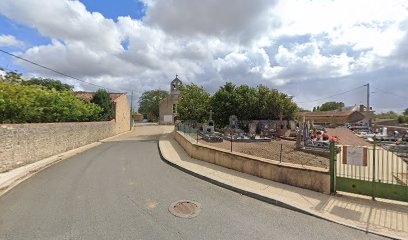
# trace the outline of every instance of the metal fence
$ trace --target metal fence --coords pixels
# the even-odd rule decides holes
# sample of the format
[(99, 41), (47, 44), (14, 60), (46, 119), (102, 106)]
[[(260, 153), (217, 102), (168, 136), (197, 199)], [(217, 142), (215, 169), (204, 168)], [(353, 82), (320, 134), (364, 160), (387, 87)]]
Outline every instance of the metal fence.
[(345, 161), (343, 161), (344, 157), (344, 151), (339, 151), (337, 158), (337, 176), (351, 178), (360, 180), (381, 182), (382, 183), (397, 184), (401, 184), (401, 180), (406, 179), (408, 174), (408, 164), (404, 159), (397, 155), (398, 153), (387, 150), (380, 146), (375, 147), (357, 147), (363, 149), (367, 149), (366, 153), (367, 163), (363, 165), (349, 164)]
[[(408, 163), (394, 152), (388, 150), (375, 144), (371, 147), (341, 146), (337, 156), (331, 158), (331, 162), (334, 162), (335, 168), (330, 168), (332, 182), (331, 183), (331, 189), (340, 191), (348, 192), (376, 197), (384, 198), (408, 202)], [(337, 155), (332, 153), (333, 156)]]
[[(313, 151), (302, 150), (296, 149), (296, 145), (294, 141), (281, 140), (278, 138), (270, 140), (269, 139), (254, 141), (248, 139), (244, 140), (238, 138), (234, 139), (231, 135), (225, 136), (222, 134), (213, 134), (214, 139), (210, 139), (208, 134), (201, 131), (198, 126), (194, 126), (187, 124), (180, 123), (175, 127), (179, 131), (192, 142), (203, 145), (224, 149), (233, 152), (237, 152), (247, 154), (272, 160), (279, 162), (283, 162), (301, 165), (304, 166), (313, 166), (328, 169), (329, 163), (328, 152), (321, 151), (321, 154), (311, 153)], [(222, 142), (217, 141), (217, 137), (222, 139)]]

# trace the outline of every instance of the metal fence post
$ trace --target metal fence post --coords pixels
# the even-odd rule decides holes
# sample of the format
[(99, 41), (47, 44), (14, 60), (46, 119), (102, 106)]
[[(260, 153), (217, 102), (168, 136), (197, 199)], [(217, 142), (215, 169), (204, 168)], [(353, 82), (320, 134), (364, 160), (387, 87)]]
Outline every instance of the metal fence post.
[(231, 142), (230, 150), (232, 153), (232, 133), (230, 136), (230, 144)]
[(329, 144), (330, 152), (330, 164), (329, 168), (330, 172), (330, 193), (334, 193), (336, 192), (335, 183), (336, 172), (335, 171), (335, 163), (336, 153), (336, 149), (334, 141), (330, 141), (330, 146)]
[(376, 152), (376, 147), (377, 141), (376, 143), (376, 139), (374, 136), (373, 152), (373, 157), (372, 161), (373, 165), (372, 172), (373, 176), (372, 181), (372, 200), (375, 200), (375, 172), (376, 168), (375, 164)]
[(280, 149), (280, 164), (282, 161), (282, 156), (283, 144), (281, 144)]

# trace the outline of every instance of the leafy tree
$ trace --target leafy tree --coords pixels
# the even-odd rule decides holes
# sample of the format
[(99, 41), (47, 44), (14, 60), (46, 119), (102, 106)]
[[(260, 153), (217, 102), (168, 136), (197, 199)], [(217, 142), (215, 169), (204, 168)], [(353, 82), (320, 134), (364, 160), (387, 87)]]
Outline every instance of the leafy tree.
[(258, 116), (259, 119), (271, 119), (272, 117), (272, 111), (271, 107), (269, 103), (270, 99), (269, 100), (270, 90), (269, 88), (265, 86), (260, 85), (258, 86), (257, 87), (257, 94), (258, 104), (256, 108), (256, 112)]
[[(14, 71), (9, 71), (11, 72), (4, 72), (6, 73), (4, 77), (1, 77), (0, 75), (0, 80), (4, 81), (5, 82), (11, 83), (12, 82), (16, 82), (21, 83), (23, 81), (22, 76), (21, 74)], [(4, 71), (5, 70), (1, 69), (0, 70)]]
[(59, 92), (54, 89), (49, 90), (39, 86), (26, 86), (18, 83), (17, 81), (9, 82), (0, 81), (0, 123), (27, 123), (50, 122), (68, 122), (89, 121), (93, 121), (97, 120), (99, 113), (103, 110), (99, 106), (92, 103), (88, 103), (78, 99), (74, 93), (69, 91)]
[(316, 107), (313, 107), (313, 108), (312, 112), (316, 112)]
[(250, 87), (246, 85), (242, 85), (236, 88), (235, 87), (235, 92), (234, 96), (235, 98), (236, 110), (238, 111), (239, 119), (246, 121), (247, 120), (256, 120), (260, 118), (260, 115), (258, 111), (259, 104), (258, 106), (259, 101), (257, 89)]
[(105, 121), (111, 120), (113, 118), (113, 114), (114, 112), (112, 99), (107, 91), (103, 89), (99, 89), (99, 90), (95, 92), (91, 101), (93, 103), (101, 107), (102, 111), (100, 112), (98, 120)]
[(344, 103), (342, 102), (327, 102), (323, 104), (319, 107), (318, 107), (317, 111), (333, 111), (338, 109), (342, 107), (344, 107)]
[(24, 81), (21, 83), (24, 85), (37, 85), (42, 86), (48, 89), (54, 89), (58, 91), (72, 91), (74, 86), (66, 84), (59, 82), (61, 81), (51, 79), (35, 78), (31, 78), (30, 80)]
[(152, 90), (150, 91), (145, 91), (142, 95), (139, 100), (139, 107), (138, 111), (148, 118), (150, 122), (151, 121), (157, 121), (159, 117), (159, 105), (161, 100), (165, 98), (169, 95), (167, 91), (159, 90)]
[(398, 114), (392, 111), (389, 111), (385, 113), (376, 114), (376, 118), (383, 119), (396, 119), (398, 118)]
[(283, 119), (293, 119), (299, 107), (293, 102), (291, 97), (274, 89), (270, 89), (261, 85), (255, 88), (244, 85), (237, 87), (231, 83), (227, 83), (219, 89), (211, 98), (211, 107), (215, 113), (214, 116), (215, 124), (219, 126), (224, 126), (228, 123), (230, 115), (236, 115), (241, 120), (279, 119), (283, 122)]
[(236, 87), (232, 82), (227, 82), (224, 86), (220, 87), (211, 98), (211, 107), (214, 113), (214, 121), (217, 126), (223, 126), (229, 123), (229, 116), (234, 115), (238, 116), (238, 112), (236, 104), (236, 93), (235, 91)]
[(404, 110), (403, 115), (408, 115), (408, 108)]
[(298, 106), (292, 101), (292, 97), (291, 97), (286, 94), (282, 93), (275, 89), (272, 89), (270, 95), (269, 105), (273, 110), (274, 117), (275, 119), (279, 119), (281, 125), (283, 125), (283, 119), (289, 119), (287, 120), (293, 119), (296, 112), (297, 112)]
[(297, 111), (298, 112), (312, 112), (310, 110), (304, 109), (300, 107), (299, 107)]
[(177, 108), (178, 114), (179, 112), (180, 119), (185, 120), (195, 120), (199, 122), (203, 122), (208, 119), (208, 114), (210, 110), (210, 94), (206, 92), (203, 88), (196, 85), (193, 83), (188, 85), (182, 86), (180, 89), (180, 96)]

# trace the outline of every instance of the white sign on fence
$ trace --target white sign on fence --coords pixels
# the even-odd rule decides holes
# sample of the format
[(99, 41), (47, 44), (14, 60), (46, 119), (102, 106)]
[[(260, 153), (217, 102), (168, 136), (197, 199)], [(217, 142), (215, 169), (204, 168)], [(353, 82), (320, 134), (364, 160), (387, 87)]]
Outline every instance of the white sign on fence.
[(343, 164), (347, 164), (361, 166), (367, 166), (367, 148), (358, 147), (350, 146), (343, 146)]
[(164, 122), (167, 123), (172, 123), (173, 121), (173, 115), (164, 115)]

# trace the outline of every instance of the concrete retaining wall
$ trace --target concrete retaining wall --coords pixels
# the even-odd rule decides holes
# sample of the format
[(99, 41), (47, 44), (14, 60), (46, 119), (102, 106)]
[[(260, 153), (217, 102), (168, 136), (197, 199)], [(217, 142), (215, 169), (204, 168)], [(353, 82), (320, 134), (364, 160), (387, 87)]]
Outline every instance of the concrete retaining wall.
[(280, 163), (276, 161), (266, 159), (240, 153), (232, 152), (223, 149), (197, 144), (192, 142), (180, 132), (175, 132), (175, 140), (182, 146), (189, 155), (193, 158), (222, 166), (231, 169), (259, 177), (286, 184), (325, 193), (330, 193), (330, 178), (329, 173), (327, 170), (314, 167), (310, 167), (287, 163)]

